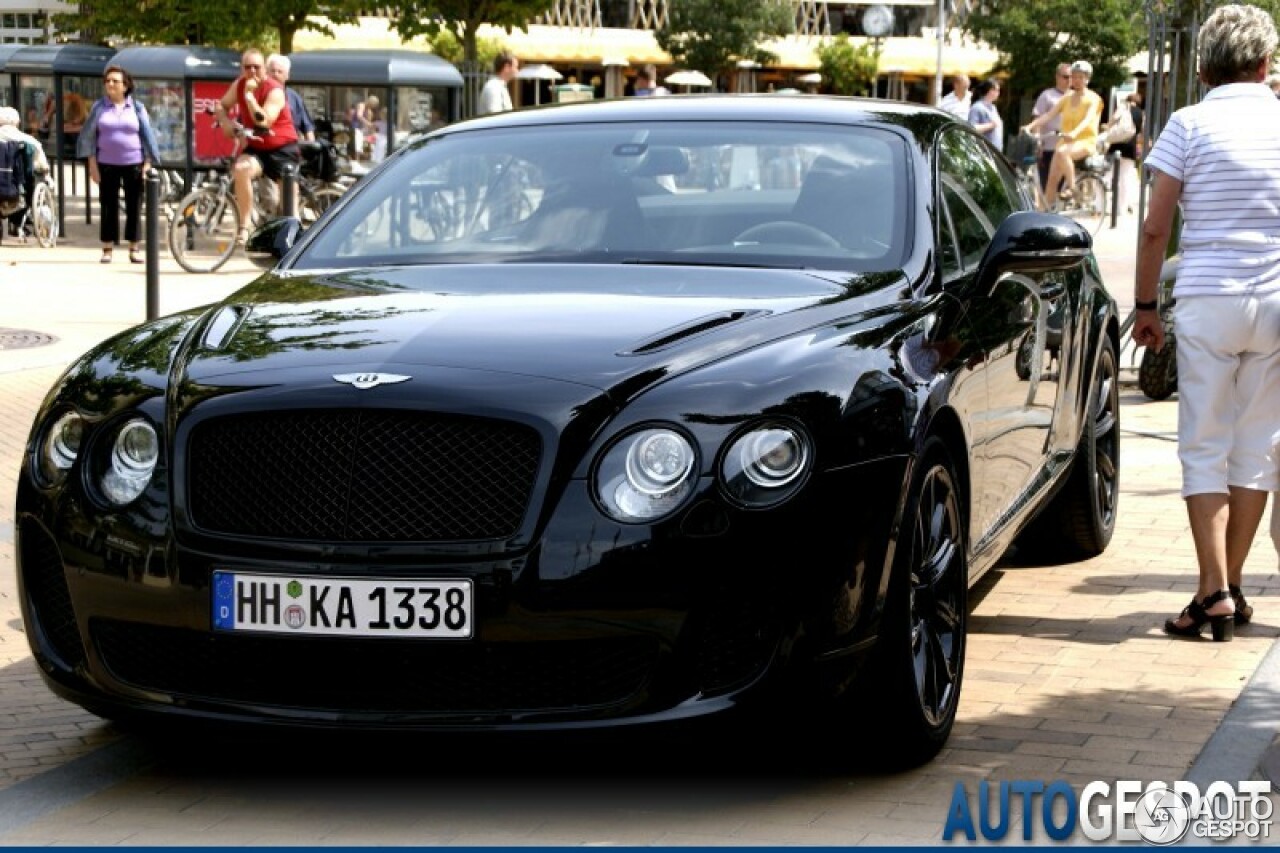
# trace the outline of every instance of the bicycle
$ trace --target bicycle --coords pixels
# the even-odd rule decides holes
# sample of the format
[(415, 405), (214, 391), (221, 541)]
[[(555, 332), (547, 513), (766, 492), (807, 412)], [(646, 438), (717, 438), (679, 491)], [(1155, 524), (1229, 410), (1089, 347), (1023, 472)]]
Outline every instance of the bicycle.
[(1107, 173), (1107, 158), (1096, 155), (1086, 158), (1077, 168), (1077, 175), (1070, 192), (1059, 196), (1051, 209), (1040, 186), (1036, 150), (1038, 146), (1029, 135), (1022, 134), (1018, 139), (1019, 147), (1024, 153), (1014, 164), (1018, 184), (1026, 200), (1035, 210), (1058, 213), (1078, 221), (1092, 233), (1096, 233), (1106, 217), (1108, 189), (1104, 177)]
[[(171, 253), (184, 270), (194, 273), (211, 273), (221, 268), (235, 252), (238, 234), (242, 224), (231, 175), (232, 164), (242, 151), (249, 132), (240, 126), (238, 130), (236, 148), (219, 169), (210, 169), (198, 187), (182, 199), (170, 221), (168, 237)], [(299, 219), (305, 226), (313, 223), (342, 195), (343, 187), (299, 174)], [(253, 204), (251, 208), (251, 223), (260, 223), (279, 208), (275, 182), (264, 174), (253, 180)]]

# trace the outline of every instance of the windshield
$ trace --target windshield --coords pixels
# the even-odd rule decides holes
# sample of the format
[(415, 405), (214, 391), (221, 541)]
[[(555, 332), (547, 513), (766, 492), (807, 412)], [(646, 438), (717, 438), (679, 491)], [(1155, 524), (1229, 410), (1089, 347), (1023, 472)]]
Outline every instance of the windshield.
[(909, 184), (905, 142), (889, 132), (864, 127), (750, 122), (650, 122), (562, 125), (463, 132), (421, 142), (389, 164), (328, 220), (293, 265), (302, 269), (411, 264), (517, 262), (683, 264), (874, 271), (899, 268), (907, 248)]

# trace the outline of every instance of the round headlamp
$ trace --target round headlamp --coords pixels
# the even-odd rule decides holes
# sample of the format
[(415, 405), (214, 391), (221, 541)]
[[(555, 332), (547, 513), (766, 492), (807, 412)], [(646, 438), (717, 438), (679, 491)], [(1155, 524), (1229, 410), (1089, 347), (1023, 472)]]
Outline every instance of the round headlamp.
[(159, 440), (154, 428), (145, 420), (135, 419), (127, 422), (120, 428), (111, 449), (109, 462), (101, 479), (102, 492), (111, 503), (122, 506), (135, 500), (146, 488), (150, 482), (159, 458)]
[(625, 522), (651, 521), (666, 515), (675, 510), (694, 489), (696, 456), (693, 446), (680, 432), (664, 428), (651, 428), (628, 435), (610, 447), (597, 467), (595, 481), (597, 498), (610, 516)]
[(75, 412), (67, 412), (59, 417), (47, 431), (42, 443), (39, 462), (42, 476), (46, 483), (50, 485), (61, 482), (74, 464), (79, 455), (82, 446), (84, 431), (84, 419)]
[(797, 490), (809, 466), (810, 452), (808, 440), (799, 430), (788, 426), (771, 425), (752, 430), (736, 439), (724, 456), (722, 470), (726, 491), (735, 499), (748, 506), (761, 507), (779, 503)]

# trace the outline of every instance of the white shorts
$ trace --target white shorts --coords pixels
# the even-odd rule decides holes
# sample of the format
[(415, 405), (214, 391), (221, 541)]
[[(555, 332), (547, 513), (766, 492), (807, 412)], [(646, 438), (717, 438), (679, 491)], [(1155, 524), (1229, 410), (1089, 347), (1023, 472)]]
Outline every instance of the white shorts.
[(1229, 485), (1266, 491), (1280, 490), (1280, 463), (1276, 448), (1280, 441), (1280, 291), (1259, 296), (1179, 296), (1175, 309), (1179, 404), (1179, 455), (1183, 471), (1182, 496), (1227, 492)]

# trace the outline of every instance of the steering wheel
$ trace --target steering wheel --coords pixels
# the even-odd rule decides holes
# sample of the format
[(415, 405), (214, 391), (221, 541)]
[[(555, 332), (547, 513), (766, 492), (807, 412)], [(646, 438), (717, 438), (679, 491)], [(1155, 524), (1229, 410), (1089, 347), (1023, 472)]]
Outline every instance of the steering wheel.
[(842, 248), (840, 242), (826, 232), (816, 227), (801, 222), (780, 220), (762, 223), (751, 227), (734, 237), (734, 243), (763, 243), (788, 244), (829, 248)]

